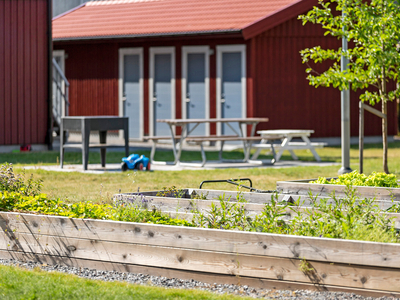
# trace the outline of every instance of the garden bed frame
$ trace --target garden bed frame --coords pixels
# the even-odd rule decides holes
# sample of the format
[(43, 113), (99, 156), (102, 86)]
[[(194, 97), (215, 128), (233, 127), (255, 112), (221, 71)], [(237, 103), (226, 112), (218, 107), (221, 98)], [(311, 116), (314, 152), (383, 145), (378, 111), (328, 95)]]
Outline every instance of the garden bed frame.
[(43, 263), (126, 272), (143, 273), (160, 276), (199, 280), (210, 283), (231, 283), (271, 289), (308, 289), (326, 291), (344, 291), (370, 296), (379, 296), (386, 295), (400, 297), (400, 245), (368, 242), (259, 233), (172, 226), (137, 223), (69, 218), (65, 217), (5, 212), (0, 212), (0, 257), (27, 261), (31, 260)]
[[(302, 195), (306, 195), (310, 192), (315, 195), (324, 196), (330, 196), (334, 192), (336, 196), (345, 196), (346, 185), (322, 184), (308, 183), (311, 181), (317, 180), (315, 179), (308, 179), (306, 180), (282, 181), (277, 181), (277, 192), (285, 194)], [(354, 186), (357, 190), (360, 197), (370, 198), (374, 198), (377, 200), (389, 200), (400, 201), (400, 188), (373, 187), (361, 186)]]

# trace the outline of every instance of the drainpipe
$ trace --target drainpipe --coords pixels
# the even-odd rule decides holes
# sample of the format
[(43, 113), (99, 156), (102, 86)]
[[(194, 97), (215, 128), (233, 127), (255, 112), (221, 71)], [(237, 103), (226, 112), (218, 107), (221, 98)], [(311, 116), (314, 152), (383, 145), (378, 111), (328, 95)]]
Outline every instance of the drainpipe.
[(47, 105), (48, 109), (47, 120), (47, 125), (46, 142), (48, 150), (53, 150), (53, 126), (52, 103), (52, 53), (53, 49), (52, 36), (52, 0), (47, 0), (48, 3), (47, 8), (47, 27), (48, 49), (48, 79), (47, 78), (48, 86), (48, 90)]

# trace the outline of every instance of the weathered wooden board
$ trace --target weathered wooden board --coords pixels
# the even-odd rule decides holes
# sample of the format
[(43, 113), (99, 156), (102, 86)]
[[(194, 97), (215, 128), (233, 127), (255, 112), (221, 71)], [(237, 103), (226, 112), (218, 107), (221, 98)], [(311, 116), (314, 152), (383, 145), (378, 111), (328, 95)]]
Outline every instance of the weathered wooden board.
[(234, 252), (228, 253), (179, 248), (143, 245), (117, 242), (109, 242), (86, 239), (69, 238), (57, 236), (33, 235), (29, 233), (15, 233), (15, 237), (8, 239), (7, 233), (0, 233), (0, 249), (5, 250), (65, 257), (66, 259), (75, 258), (157, 267), (170, 268), (178, 268), (183, 270), (260, 278), (269, 279), (285, 280), (323, 285), (331, 285), (392, 291), (400, 293), (400, 273), (398, 269), (392, 268), (381, 268), (324, 262), (307, 261), (307, 269), (301, 267), (302, 261), (298, 259), (238, 254)]
[[(224, 196), (225, 199), (236, 203), (238, 192), (210, 190), (202, 190), (184, 189), (185, 193), (182, 194), (183, 198), (166, 197), (156, 196), (157, 192), (129, 193), (113, 195), (114, 201), (122, 201), (130, 203), (137, 203), (146, 206), (153, 206), (158, 208), (167, 206), (178, 210), (179, 211), (190, 211), (197, 206), (200, 209), (209, 206), (211, 202), (213, 202), (218, 205), (220, 197)], [(327, 196), (330, 195), (319, 196), (316, 192), (314, 199), (310, 199), (308, 192), (300, 195), (294, 194), (255, 193), (245, 192), (240, 193), (249, 205), (253, 203), (255, 208), (260, 207), (266, 203), (271, 203), (271, 199), (273, 196), (275, 200), (295, 203), (299, 203), (301, 206), (310, 207), (315, 202), (319, 203), (322, 199), (326, 200), (328, 198), (327, 204), (333, 204), (334, 200)], [(380, 208), (383, 209), (387, 209), (393, 206), (393, 202), (390, 200), (380, 200), (378, 199), (373, 202)], [(190, 195), (193, 193), (200, 194), (205, 191), (207, 199), (203, 200), (197, 199), (190, 199)]]
[(110, 262), (72, 258), (67, 258), (60, 256), (34, 254), (15, 251), (8, 251), (0, 250), (0, 257), (10, 259), (14, 259), (22, 261), (30, 261), (34, 260), (43, 264), (55, 264), (81, 268), (95, 269), (99, 270), (137, 273), (148, 274), (156, 276), (161, 276), (169, 278), (178, 278), (188, 280), (192, 279), (211, 284), (232, 284), (245, 285), (256, 288), (261, 288), (271, 290), (285, 289), (290, 290), (305, 290), (341, 292), (355, 293), (359, 295), (373, 297), (381, 297), (385, 296), (392, 297), (400, 297), (400, 293), (377, 290), (350, 288), (340, 286), (336, 286), (312, 284), (288, 281), (257, 278), (250, 277), (191, 271), (176, 269), (171, 269), (145, 266), (122, 263)]
[[(277, 191), (280, 193), (298, 195), (307, 195), (310, 191), (313, 195), (328, 196), (334, 192), (336, 196), (341, 197), (345, 195), (346, 186), (342, 185), (318, 184), (310, 184), (308, 179), (307, 181), (301, 180), (303, 181), (277, 181)], [(359, 186), (353, 187), (356, 188), (360, 197), (373, 198), (377, 200), (389, 200), (400, 201), (400, 188), (369, 187)]]
[(120, 242), (134, 244), (191, 249), (253, 255), (290, 258), (305, 258), (305, 260), (381, 267), (400, 268), (400, 244), (392, 244), (320, 238), (258, 233), (184, 227), (148, 224), (84, 219), (74, 219), (62, 217), (0, 212), (0, 227), (10, 240), (17, 233), (25, 233), (35, 235), (44, 235), (71, 238), (86, 239), (98, 241)]

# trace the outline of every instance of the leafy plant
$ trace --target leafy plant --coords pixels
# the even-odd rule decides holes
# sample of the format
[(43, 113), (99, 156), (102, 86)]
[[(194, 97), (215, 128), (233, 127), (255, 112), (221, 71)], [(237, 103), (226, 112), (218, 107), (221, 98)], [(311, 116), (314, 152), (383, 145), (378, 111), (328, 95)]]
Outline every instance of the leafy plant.
[(397, 181), (397, 177), (393, 174), (388, 174), (380, 172), (373, 172), (371, 175), (367, 176), (364, 174), (360, 174), (357, 170), (346, 174), (340, 175), (337, 179), (333, 179), (329, 180), (323, 177), (319, 177), (316, 181), (310, 181), (310, 183), (325, 184), (330, 184), (352, 186), (366, 186), (383, 187), (387, 187), (396, 188), (400, 186)]
[(177, 187), (176, 186), (173, 186), (169, 187), (163, 187), (163, 191), (158, 192), (156, 195), (156, 196), (163, 197), (184, 198), (185, 194), (185, 190), (181, 189), (177, 189)]
[(0, 191), (16, 192), (20, 192), (25, 195), (36, 195), (40, 194), (42, 184), (40, 180), (33, 180), (32, 176), (26, 180), (19, 174), (15, 174), (13, 168), (13, 164), (4, 163), (6, 164), (1, 165), (0, 170)]
[[(326, 34), (340, 39), (345, 37), (351, 45), (351, 49), (323, 49), (320, 45), (300, 51), (303, 62), (308, 65), (306, 72), (310, 85), (328, 87), (332, 86), (341, 90), (347, 90), (351, 87), (354, 91), (363, 90), (359, 100), (372, 104), (382, 102), (382, 113), (387, 115), (387, 102), (396, 100), (400, 95), (400, 85), (389, 87), (388, 82), (399, 83), (400, 57), (399, 49), (400, 31), (400, 9), (398, 0), (373, 0), (369, 1), (357, 0), (319, 0), (319, 4), (306, 14), (298, 17), (303, 21), (303, 25), (307, 23), (320, 24), (324, 30)], [(383, 169), (385, 173), (389, 173), (387, 162), (387, 151), (388, 147), (387, 134), (387, 117), (382, 120), (383, 154)], [(321, 73), (317, 72), (309, 63), (321, 63), (328, 60), (333, 62), (327, 70)]]
[(209, 210), (205, 212), (199, 211), (194, 211), (194, 214), (192, 222), (195, 226), (199, 227), (219, 229), (241, 230), (243, 231), (250, 230), (251, 226), (252, 219), (248, 215), (248, 213), (245, 208), (245, 203), (247, 203), (242, 194), (243, 193), (238, 192), (236, 197), (236, 201), (230, 201), (231, 197), (226, 198), (224, 194), (219, 196), (219, 205), (217, 205), (213, 202), (211, 202), (211, 206)]

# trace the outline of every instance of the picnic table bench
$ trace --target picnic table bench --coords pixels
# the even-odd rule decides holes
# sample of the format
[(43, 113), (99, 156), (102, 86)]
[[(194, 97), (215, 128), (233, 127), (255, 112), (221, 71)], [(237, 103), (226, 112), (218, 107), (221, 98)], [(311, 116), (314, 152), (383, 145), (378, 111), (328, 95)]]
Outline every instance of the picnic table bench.
[[(152, 164), (168, 164), (164, 161), (155, 161), (154, 158), (157, 146), (160, 140), (168, 140), (172, 142), (174, 158), (174, 164), (181, 164), (180, 160), (183, 143), (192, 143), (200, 145), (202, 154), (202, 161), (200, 164), (190, 163), (183, 163), (195, 166), (204, 166), (206, 160), (203, 145), (204, 142), (221, 142), (220, 155), (220, 159), (222, 156), (222, 149), (225, 142), (230, 141), (238, 141), (242, 143), (245, 156), (244, 161), (249, 161), (249, 157), (251, 146), (254, 141), (260, 141), (261, 137), (255, 137), (255, 127), (260, 122), (267, 122), (269, 118), (218, 118), (216, 119), (169, 119), (157, 120), (157, 122), (166, 123), (170, 127), (171, 136), (151, 136), (145, 137), (145, 140), (149, 140), (153, 142), (150, 158)], [(236, 135), (221, 135), (199, 136), (192, 136), (190, 135), (197, 126), (203, 123), (207, 123), (226, 124)], [(250, 136), (245, 136), (242, 124), (243, 125), (252, 125)], [(181, 135), (175, 135), (176, 127), (181, 127)], [(237, 123), (239, 130), (235, 130), (231, 123)], [(189, 131), (188, 129), (188, 124), (195, 124)]]
[[(278, 149), (278, 153), (274, 154), (276, 161), (279, 161), (284, 151), (289, 151), (291, 155), (294, 160), (299, 160), (293, 150), (302, 150), (306, 149), (310, 150), (317, 161), (321, 161), (321, 159), (315, 150), (315, 148), (321, 148), (327, 145), (327, 143), (319, 142), (311, 142), (308, 137), (315, 131), (313, 130), (296, 130), (287, 129), (283, 130), (261, 130), (256, 132), (262, 136), (260, 137), (266, 137), (272, 134), (278, 135), (282, 136), (281, 143), (273, 145), (276, 151)], [(257, 159), (258, 156), (263, 149), (269, 149), (271, 146), (267, 138), (263, 138), (259, 144), (255, 144), (251, 147), (258, 149), (253, 155), (251, 159)], [(291, 140), (295, 138), (299, 138), (303, 141), (299, 142), (295, 142)]]
[[(230, 141), (239, 141), (243, 142), (244, 157), (243, 161), (248, 162), (254, 162), (249, 159), (251, 150), (253, 143), (268, 138), (268, 140), (281, 139), (283, 136), (271, 135), (269, 136), (263, 136), (265, 137), (255, 136), (244, 137), (238, 136), (206, 136), (208, 137), (195, 136), (186, 138), (186, 142), (190, 143), (194, 143), (200, 146), (201, 150), (202, 159), (202, 163), (200, 165), (202, 168), (206, 162), (206, 157), (203, 145), (204, 142), (220, 142), (219, 159), (221, 161), (228, 161), (222, 157), (224, 143)], [(273, 144), (271, 142), (270, 147), (274, 155), (274, 159), (269, 162), (272, 164), (275, 162), (275, 153)]]

